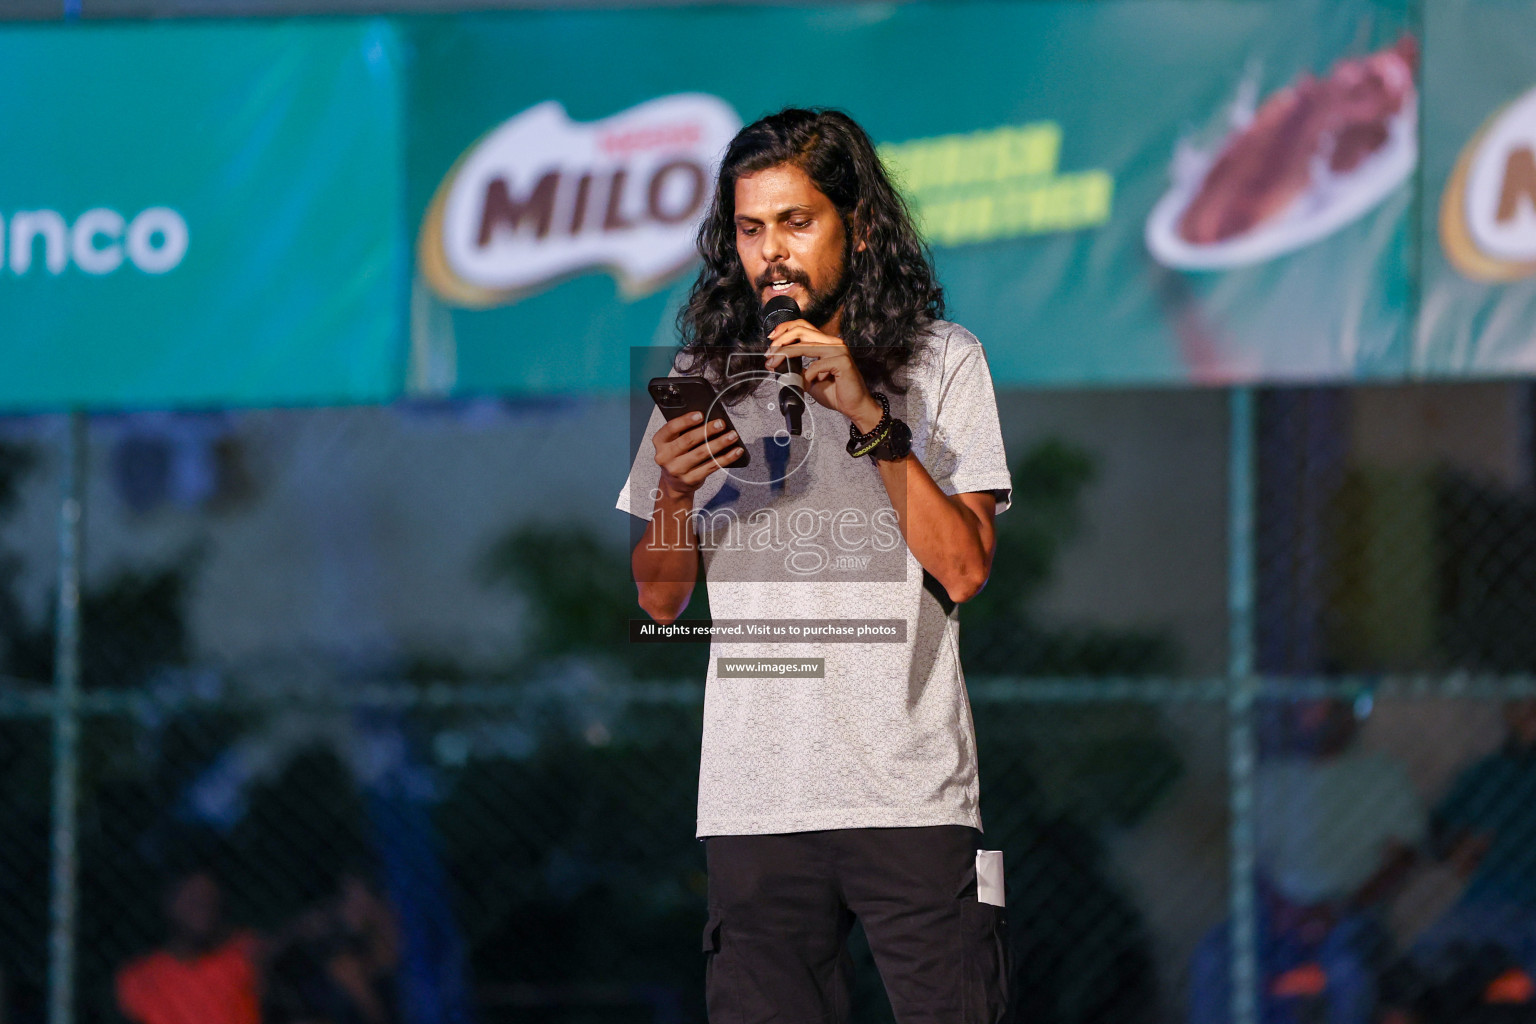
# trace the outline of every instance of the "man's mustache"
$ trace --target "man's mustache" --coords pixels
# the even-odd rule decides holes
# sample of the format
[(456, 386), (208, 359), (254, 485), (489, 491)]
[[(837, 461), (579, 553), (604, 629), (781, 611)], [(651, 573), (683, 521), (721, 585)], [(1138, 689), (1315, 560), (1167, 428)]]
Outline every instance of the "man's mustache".
[(811, 290), (811, 283), (807, 273), (797, 268), (782, 267), (765, 271), (754, 281), (754, 287), (759, 291), (768, 287), (777, 280), (785, 280), (791, 283), (799, 285), (809, 291)]

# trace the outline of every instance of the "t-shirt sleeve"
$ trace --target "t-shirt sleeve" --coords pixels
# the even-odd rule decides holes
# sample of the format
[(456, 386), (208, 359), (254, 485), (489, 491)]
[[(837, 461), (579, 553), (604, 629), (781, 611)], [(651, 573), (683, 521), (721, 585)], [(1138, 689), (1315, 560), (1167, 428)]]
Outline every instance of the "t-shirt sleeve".
[(925, 467), (944, 494), (992, 491), (997, 497), (996, 511), (1001, 512), (1011, 505), (1011, 481), (1002, 438), (993, 383), (982, 345), (969, 333), (957, 328), (945, 345), (940, 390)]
[(642, 519), (650, 520), (654, 510), (654, 491), (658, 485), (661, 471), (655, 460), (655, 447), (652, 439), (665, 421), (659, 408), (653, 407), (628, 476), (618, 496), (615, 507)]

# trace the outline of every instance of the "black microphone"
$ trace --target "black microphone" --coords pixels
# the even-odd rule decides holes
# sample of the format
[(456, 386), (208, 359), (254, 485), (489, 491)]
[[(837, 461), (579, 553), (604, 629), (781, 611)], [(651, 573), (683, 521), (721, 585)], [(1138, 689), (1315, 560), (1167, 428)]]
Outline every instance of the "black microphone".
[[(801, 435), (802, 417), (806, 407), (803, 392), (802, 361), (800, 356), (785, 357), (785, 364), (779, 376), (780, 388), (778, 399), (779, 410), (785, 418), (787, 433), (793, 436)], [(782, 323), (804, 317), (794, 299), (782, 295), (771, 298), (762, 308), (761, 321), (765, 338)]]

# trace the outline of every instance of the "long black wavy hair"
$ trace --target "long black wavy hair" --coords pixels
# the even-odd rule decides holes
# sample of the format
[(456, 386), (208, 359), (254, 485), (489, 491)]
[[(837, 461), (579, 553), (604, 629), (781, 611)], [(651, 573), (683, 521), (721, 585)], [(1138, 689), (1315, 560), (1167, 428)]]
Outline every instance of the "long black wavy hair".
[[(730, 352), (761, 352), (767, 347), (760, 328), (758, 297), (736, 253), (735, 185), (738, 178), (787, 163), (800, 168), (837, 209), (849, 238), (864, 240), (864, 249), (845, 244), (845, 286), (841, 322), (841, 335), (867, 384), (899, 393), (905, 389), (894, 375), (912, 356), (914, 335), (923, 325), (944, 316), (944, 302), (929, 253), (914, 226), (906, 204), (889, 179), (866, 132), (840, 111), (788, 108), (747, 126), (732, 140), (721, 163), (711, 207), (696, 239), (704, 264), (677, 319), (684, 372), (703, 375), (718, 383), (725, 379)], [(743, 399), (751, 389), (732, 389), (727, 401)]]

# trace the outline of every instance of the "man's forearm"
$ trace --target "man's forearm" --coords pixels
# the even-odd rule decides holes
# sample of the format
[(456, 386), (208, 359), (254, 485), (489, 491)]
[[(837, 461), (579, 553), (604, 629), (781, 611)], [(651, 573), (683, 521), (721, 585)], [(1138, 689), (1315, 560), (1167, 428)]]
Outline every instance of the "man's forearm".
[(680, 497), (664, 495), (657, 499), (652, 516), (641, 539), (632, 552), (632, 571), (637, 585), (639, 604), (656, 621), (666, 623), (673, 621), (686, 609), (697, 579), (698, 561), (698, 544), (690, 514), (692, 510), (692, 495)]
[(935, 577), (955, 602), (967, 601), (982, 589), (990, 572), (992, 528), (990, 523), (982, 523), (975, 512), (958, 499), (945, 494), (933, 480), (916, 456), (909, 453), (902, 461), (879, 461), (881, 476), (898, 518), (899, 528), (912, 554), (928, 573)]

